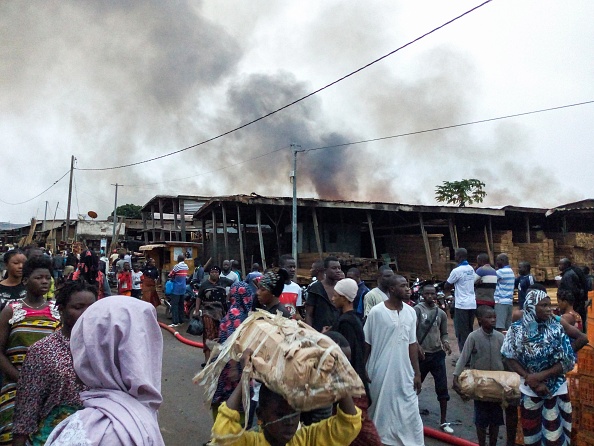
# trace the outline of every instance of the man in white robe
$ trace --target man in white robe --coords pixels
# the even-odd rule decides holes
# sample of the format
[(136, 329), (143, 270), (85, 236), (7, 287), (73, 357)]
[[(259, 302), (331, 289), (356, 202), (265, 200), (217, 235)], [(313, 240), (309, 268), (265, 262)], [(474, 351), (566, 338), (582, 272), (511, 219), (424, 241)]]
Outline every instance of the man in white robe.
[(372, 401), (369, 412), (384, 445), (395, 446), (424, 446), (423, 424), (419, 413), (417, 394), (421, 391), (421, 382), (418, 358), (418, 346), (416, 336), (416, 314), (413, 308), (402, 302), (408, 291), (408, 283), (402, 276), (394, 275), (389, 280), (389, 299), (373, 307), (369, 313), (364, 329), (366, 348), (367, 370), (370, 381), (370, 394)]

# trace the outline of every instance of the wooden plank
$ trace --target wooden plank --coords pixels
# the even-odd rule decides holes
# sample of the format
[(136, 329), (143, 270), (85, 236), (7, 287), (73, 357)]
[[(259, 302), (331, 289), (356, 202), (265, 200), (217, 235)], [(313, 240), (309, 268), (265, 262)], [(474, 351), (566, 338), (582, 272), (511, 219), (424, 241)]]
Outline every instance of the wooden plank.
[(221, 204), (222, 215), (223, 225), (224, 246), (225, 248), (225, 259), (229, 259), (229, 252), (228, 233), (226, 209), (226, 208), (223, 202)]
[(423, 222), (422, 214), (420, 212), (419, 215), (419, 222), (424, 245), (427, 262), (428, 269), (431, 275), (433, 274), (432, 261), (430, 247), (427, 234)]
[[(145, 244), (149, 244), (148, 236), (147, 217), (146, 212), (142, 212), (143, 232), (143, 236), (144, 242)], [(51, 235), (51, 230), (50, 233)]]
[(153, 243), (156, 239), (156, 234), (155, 221), (154, 214), (155, 212), (154, 205), (151, 205), (151, 213), (152, 229), (152, 233)]
[(173, 217), (173, 226), (174, 232), (173, 230), (172, 235), (174, 235), (176, 241), (177, 239), (177, 232), (178, 226), (177, 217), (178, 209), (176, 198), (172, 199)]
[(185, 204), (183, 199), (180, 199), (179, 202), (180, 225), (181, 231), (181, 239), (182, 243), (187, 241), (186, 236), (186, 232), (185, 211)]
[[(159, 197), (158, 205), (160, 217), (160, 236), (159, 241), (164, 241), (165, 239), (164, 224), (164, 206), (163, 199)], [(154, 242), (155, 238), (153, 238)]]
[(526, 228), (526, 241), (527, 243), (531, 243), (530, 226), (529, 214), (525, 216)]
[[(240, 253), (240, 260), (242, 272), (242, 277), (246, 278), (246, 269), (244, 256), (244, 252), (243, 233), (241, 225), (241, 220), (239, 204), (236, 204), (237, 212), (237, 225), (239, 237)], [(251, 264), (250, 267), (251, 269)]]
[(487, 227), (485, 224), (484, 229), (484, 234), (487, 251), (491, 265), (494, 265), (494, 261), (493, 252), (490, 245), (489, 240), (487, 229)]
[(215, 260), (215, 264), (218, 265), (220, 264), (220, 260), (218, 257), (217, 235), (217, 231), (216, 216), (214, 210), (211, 211), (212, 219), (212, 256)]
[(257, 225), (259, 241), (260, 250), (262, 262), (262, 266), (263, 270), (267, 270), (265, 255), (264, 247), (262, 230), (261, 221), (261, 210), (259, 206), (256, 209), (256, 213)]
[(451, 215), (448, 218), (448, 224), (450, 235), (450, 236), (452, 243), (452, 247), (454, 251), (459, 247), (457, 236), (455, 229), (454, 221)]
[(367, 218), (369, 229), (372, 247), (373, 258), (377, 259), (378, 258), (375, 240), (372, 221), (370, 212), (368, 210), (367, 213)]
[(317, 248), (320, 258), (322, 258), (322, 255), (323, 251), (320, 236), (318, 222), (316, 210), (315, 208), (312, 208), (312, 217)]

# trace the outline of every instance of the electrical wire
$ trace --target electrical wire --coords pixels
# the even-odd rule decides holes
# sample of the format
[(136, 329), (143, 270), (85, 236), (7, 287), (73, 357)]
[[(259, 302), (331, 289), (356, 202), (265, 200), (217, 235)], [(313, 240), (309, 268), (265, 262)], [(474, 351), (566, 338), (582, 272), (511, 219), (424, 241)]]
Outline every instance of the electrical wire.
[(312, 148), (300, 150), (300, 152), (307, 152), (325, 149), (341, 147), (352, 145), (385, 140), (402, 137), (438, 131), (455, 128), (500, 120), (540, 113), (562, 109), (584, 105), (593, 104), (594, 100), (577, 103), (553, 107), (526, 112), (485, 119), (458, 124), (456, 124), (428, 129), (377, 138), (339, 144), (335, 145)]
[(329, 88), (350, 77), (391, 56), (397, 52), (436, 32), (441, 29), (491, 2), (493, 0), (487, 0), (482, 3), (448, 21), (382, 56), (353, 71), (326, 85), (315, 90), (308, 94), (262, 116), (216, 136), (207, 139), (195, 144), (168, 153), (144, 160), (116, 166), (99, 168), (77, 168), (78, 170), (87, 171), (102, 171), (119, 169), (143, 164), (165, 158), (197, 147), (221, 138), (251, 125), (307, 99), (324, 90)]
[[(381, 137), (350, 142), (334, 145), (313, 148), (299, 149), (296, 151), (303, 153), (320, 150), (380, 141), (426, 133), (462, 127), (472, 125), (490, 122), (535, 114), (569, 108), (584, 105), (593, 104), (594, 100), (552, 107), (502, 116), (498, 117), (490, 118), (428, 129)], [(169, 183), (205, 175), (217, 172), (246, 163), (289, 148), (289, 146), (285, 146), (250, 158), (209, 171), (186, 177), (182, 177), (162, 182), (149, 183), (138, 185), (126, 185), (130, 187), (142, 188), (156, 185)]]
[(20, 202), (15, 203), (7, 202), (1, 199), (0, 198), (0, 202), (1, 202), (8, 205), (19, 205), (27, 203), (37, 198), (42, 195), (53, 187), (67, 175), (70, 171), (70, 169), (69, 169), (57, 180), (51, 185), (41, 192), (33, 197), (27, 200)]

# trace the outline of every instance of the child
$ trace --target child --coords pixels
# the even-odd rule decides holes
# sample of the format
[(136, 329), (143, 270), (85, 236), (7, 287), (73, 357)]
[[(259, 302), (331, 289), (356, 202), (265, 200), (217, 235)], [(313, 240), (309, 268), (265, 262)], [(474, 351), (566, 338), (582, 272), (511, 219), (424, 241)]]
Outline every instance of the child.
[(522, 309), (524, 305), (526, 295), (529, 287), (531, 287), (535, 282), (534, 277), (530, 274), (531, 266), (529, 262), (525, 261), (519, 263), (518, 268), (519, 277), (515, 278), (515, 286), (518, 290), (518, 298), (519, 308)]
[(119, 272), (117, 277), (118, 279), (118, 294), (125, 296), (131, 296), (132, 282), (132, 276), (130, 270), (130, 266), (128, 262), (125, 262), (123, 266), (123, 270)]
[[(339, 402), (337, 415), (298, 430), (300, 413), (291, 407), (287, 401), (280, 395), (273, 392), (264, 385), (261, 386), (257, 414), (260, 425), (258, 431), (242, 431), (239, 410), (242, 404), (242, 386), (238, 385), (227, 401), (219, 406), (218, 415), (212, 428), (213, 440), (228, 435), (238, 435), (237, 440), (225, 442), (220, 444), (232, 444), (236, 446), (267, 446), (324, 446), (347, 445), (353, 441), (361, 429), (361, 411), (356, 408), (351, 397), (342, 398)], [(247, 349), (241, 363), (252, 353)]]
[[(459, 395), (461, 390), (458, 378), (470, 359), (470, 369), (480, 370), (504, 371), (501, 350), (504, 339), (503, 334), (495, 330), (496, 316), (494, 309), (487, 306), (479, 306), (476, 313), (480, 327), (469, 335), (464, 345), (463, 349), (455, 367), (452, 387)], [(499, 427), (504, 424), (503, 417), (503, 411), (499, 403), (474, 400), (474, 420), (477, 431), (478, 442), (480, 446), (486, 446), (486, 437), (489, 433), (489, 446), (495, 446), (497, 442)]]
[(143, 274), (140, 270), (139, 264), (135, 264), (133, 268), (133, 272), (131, 273), (132, 279), (132, 286), (131, 293), (132, 297), (139, 299), (141, 298), (141, 292), (142, 294), (141, 285), (143, 278)]
[(573, 306), (575, 302), (575, 299), (572, 291), (564, 288), (559, 288), (557, 292), (557, 298), (559, 310), (562, 319), (566, 320), (569, 325), (576, 327), (579, 331), (583, 331), (583, 322), (581, 316), (574, 310)]

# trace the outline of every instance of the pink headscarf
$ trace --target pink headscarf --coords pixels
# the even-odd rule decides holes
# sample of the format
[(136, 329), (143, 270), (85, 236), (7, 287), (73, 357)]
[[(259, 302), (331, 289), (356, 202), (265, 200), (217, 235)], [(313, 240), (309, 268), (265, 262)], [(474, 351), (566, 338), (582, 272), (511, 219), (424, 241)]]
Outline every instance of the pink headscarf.
[(157, 411), (162, 401), (161, 392), (161, 376), (163, 340), (157, 321), (155, 308), (151, 304), (125, 296), (111, 296), (98, 301), (88, 308), (73, 327), (70, 343), (76, 374), (91, 390), (80, 393), (84, 408), (67, 418), (54, 429), (46, 444), (55, 446), (79, 444), (100, 445), (126, 445), (159, 446), (164, 445), (157, 421)]

